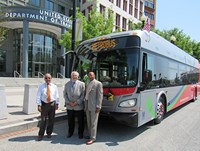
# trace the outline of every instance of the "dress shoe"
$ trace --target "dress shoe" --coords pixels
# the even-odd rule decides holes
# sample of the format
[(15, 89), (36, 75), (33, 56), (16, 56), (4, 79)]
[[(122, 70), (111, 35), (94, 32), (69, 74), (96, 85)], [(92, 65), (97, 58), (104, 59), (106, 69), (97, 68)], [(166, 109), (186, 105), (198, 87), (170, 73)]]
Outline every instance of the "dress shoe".
[(79, 139), (83, 139), (83, 135), (79, 135)]
[(67, 137), (68, 138), (72, 137), (73, 134), (68, 134)]
[(37, 140), (40, 141), (43, 139), (43, 136), (38, 136)]
[(92, 140), (88, 140), (86, 143), (86, 145), (90, 145), (94, 143), (96, 141)]
[(51, 138), (53, 136), (51, 134), (47, 134), (47, 138)]

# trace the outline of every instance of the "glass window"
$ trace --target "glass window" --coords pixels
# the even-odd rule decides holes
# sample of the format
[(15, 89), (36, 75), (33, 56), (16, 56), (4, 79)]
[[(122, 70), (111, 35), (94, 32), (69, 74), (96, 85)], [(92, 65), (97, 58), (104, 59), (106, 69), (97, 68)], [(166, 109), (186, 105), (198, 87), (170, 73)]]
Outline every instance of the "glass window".
[(150, 2), (146, 1), (145, 2), (145, 6), (148, 6), (148, 3)]
[(46, 0), (45, 3), (45, 9), (50, 10), (52, 10), (53, 12), (54, 8), (54, 3), (52, 1), (48, 0)]
[(6, 70), (6, 51), (2, 49), (0, 49), (0, 72), (5, 72)]
[(121, 0), (116, 0), (116, 6), (121, 7)]
[(149, 7), (154, 8), (154, 4), (153, 3), (149, 3)]
[(127, 22), (126, 18), (123, 17), (122, 28), (123, 31), (126, 31)]
[(149, 13), (145, 11), (144, 14), (145, 16), (149, 16)]
[(133, 15), (133, 4), (131, 2), (129, 5), (129, 14), (132, 15)]
[(40, 6), (40, 0), (30, 0), (29, 3), (36, 6)]
[(153, 20), (154, 20), (154, 14), (150, 14), (150, 19)]
[(105, 11), (106, 7), (100, 4), (100, 12), (101, 14), (105, 14)]
[(51, 63), (52, 61), (52, 46), (53, 42), (51, 37), (45, 36), (45, 51), (46, 59), (45, 57), (46, 61), (46, 62)]
[(58, 12), (65, 15), (65, 7), (61, 5), (58, 5)]
[(99, 79), (103, 84), (106, 87), (117, 87), (130, 86), (134, 86), (137, 82), (139, 55), (139, 49), (118, 49), (120, 50), (106, 51), (98, 54), (97, 60), (98, 74), (97, 73)]
[(124, 0), (123, 3), (123, 10), (126, 11), (127, 11), (127, 0)]
[(87, 72), (92, 70), (96, 72), (96, 78), (102, 82), (105, 87), (116, 87), (133, 86), (137, 83), (138, 77), (139, 50), (140, 39), (138, 37), (134, 37), (130, 36), (131, 37), (124, 37), (113, 39), (109, 39), (86, 44), (78, 48), (78, 54), (79, 62), (77, 62), (75, 69), (77, 68), (80, 74), (84, 81), (83, 74), (84, 76)]
[(116, 14), (116, 30), (120, 29), (120, 15), (118, 14)]

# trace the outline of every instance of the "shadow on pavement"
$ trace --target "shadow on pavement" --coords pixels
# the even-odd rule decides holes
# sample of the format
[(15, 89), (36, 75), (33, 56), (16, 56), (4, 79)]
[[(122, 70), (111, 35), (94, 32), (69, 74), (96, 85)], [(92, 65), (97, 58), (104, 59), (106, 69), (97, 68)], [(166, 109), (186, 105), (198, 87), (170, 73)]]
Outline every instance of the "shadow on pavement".
[[(100, 117), (98, 125), (97, 138), (95, 144), (99, 142), (104, 143), (108, 146), (115, 146), (119, 145), (120, 142), (127, 141), (133, 139), (142, 133), (147, 130), (153, 125), (152, 122), (150, 122), (138, 128), (135, 128), (120, 124), (110, 119)], [(72, 137), (71, 138), (67, 138), (67, 134), (68, 128), (67, 119), (63, 121), (57, 122), (54, 127), (54, 131), (51, 138), (50, 139), (45, 136), (44, 137), (42, 141), (50, 141), (50, 143), (55, 144), (60, 144), (81, 145), (86, 143), (87, 139), (84, 138), (79, 140), (77, 130), (77, 125), (76, 123), (75, 131)], [(37, 137), (38, 131), (33, 131), (35, 132), (35, 136), (22, 136), (16, 137), (9, 139), (9, 141), (16, 142), (22, 142), (37, 141)], [(26, 132), (24, 135), (28, 135)]]

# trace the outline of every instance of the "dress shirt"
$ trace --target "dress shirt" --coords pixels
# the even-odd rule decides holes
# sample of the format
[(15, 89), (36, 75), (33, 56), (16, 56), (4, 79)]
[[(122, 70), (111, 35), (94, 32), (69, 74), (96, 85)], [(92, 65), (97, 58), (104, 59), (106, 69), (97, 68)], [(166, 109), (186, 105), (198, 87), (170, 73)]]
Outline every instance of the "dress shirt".
[[(43, 104), (42, 103), (42, 102), (47, 103), (48, 103), (47, 100), (48, 97), (47, 92), (47, 83), (44, 83), (39, 86), (36, 98), (36, 103), (39, 105)], [(50, 97), (51, 95), (50, 99), (51, 98), (50, 102), (56, 101), (56, 104), (59, 104), (59, 98), (58, 89), (56, 85), (51, 83), (49, 84), (50, 86)]]

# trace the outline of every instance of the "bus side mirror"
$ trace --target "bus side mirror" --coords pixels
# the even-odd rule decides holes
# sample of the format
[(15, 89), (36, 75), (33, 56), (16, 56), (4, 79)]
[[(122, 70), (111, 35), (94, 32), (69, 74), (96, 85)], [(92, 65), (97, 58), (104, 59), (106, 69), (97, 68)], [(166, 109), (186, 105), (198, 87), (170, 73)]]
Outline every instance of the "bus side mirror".
[(151, 81), (152, 81), (152, 71), (150, 70), (145, 70), (143, 74), (143, 82), (147, 83)]

